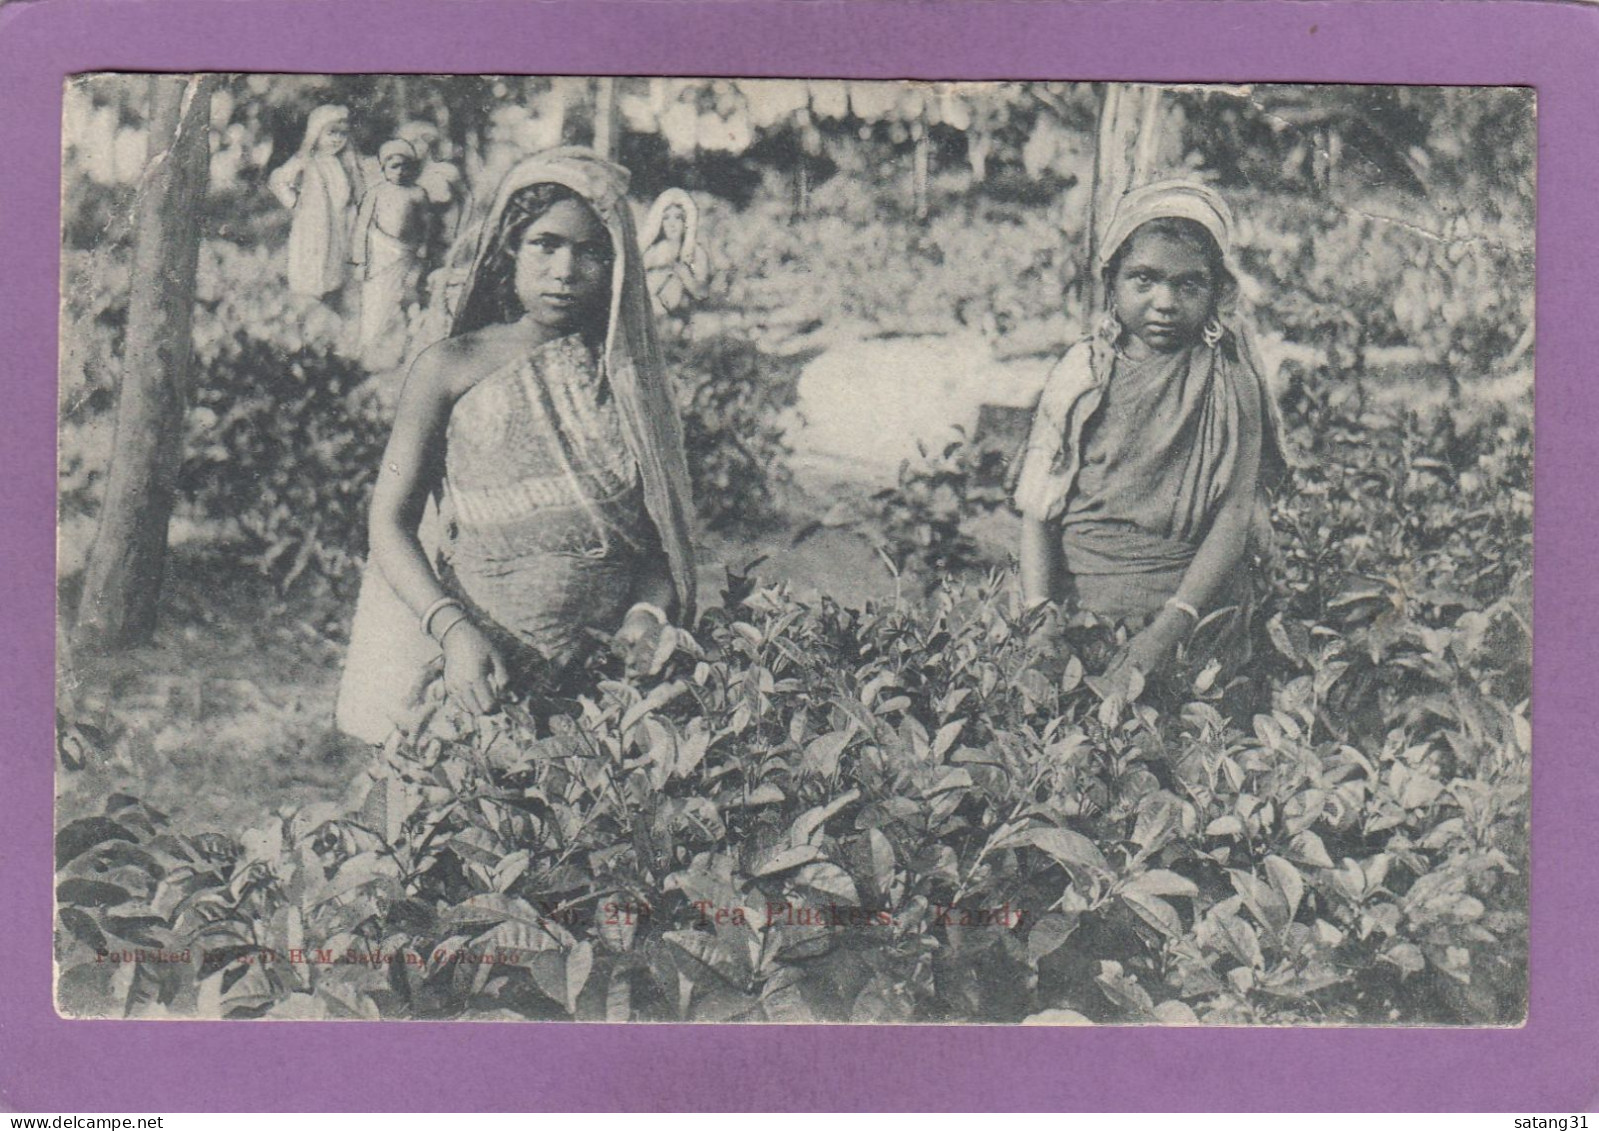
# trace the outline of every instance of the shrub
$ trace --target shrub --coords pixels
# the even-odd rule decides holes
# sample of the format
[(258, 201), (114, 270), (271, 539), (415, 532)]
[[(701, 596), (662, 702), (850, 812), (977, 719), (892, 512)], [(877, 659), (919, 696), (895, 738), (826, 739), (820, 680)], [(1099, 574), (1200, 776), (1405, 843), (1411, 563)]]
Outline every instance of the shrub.
[[(545, 722), (522, 706), (477, 721), (435, 701), (337, 804), (311, 806), (236, 837), (179, 835), (129, 797), (113, 797), (104, 815), (70, 823), (58, 834), (60, 999), (70, 1013), (809, 1021), (1018, 1020), (1203, 1023), (1511, 1021), (1524, 1014), (1527, 711), (1481, 693), (1494, 652), (1483, 641), (1515, 627), (1509, 607), (1496, 604), (1441, 630), (1368, 624), (1315, 631), (1278, 613), (1269, 705), (1249, 719), (1223, 715), (1223, 690), (1204, 674), (1142, 702), (1103, 696), (1079, 656), (1096, 663), (1118, 637), (1084, 619), (1068, 627), (1071, 655), (1060, 678), (1048, 679), (993, 588), (943, 593), (930, 613), (802, 604), (736, 583), (649, 685), (602, 681), (595, 696)], [(1360, 746), (1337, 735), (1334, 712), (1369, 691), (1383, 737)], [(103, 961), (145, 949), (166, 961)]]
[(786, 462), (792, 453), (777, 416), (792, 403), (794, 374), (782, 371), (777, 360), (762, 354), (752, 343), (731, 335), (720, 335), (699, 342), (668, 341), (668, 363), (677, 380), (689, 470), (699, 516), (713, 529), (760, 526), (775, 520), (782, 495), (793, 481)]
[(861, 194), (847, 178), (836, 178), (817, 189), (809, 216), (792, 218), (788, 203), (763, 196), (739, 213), (721, 213), (706, 229), (721, 276), (721, 305), (753, 322), (802, 327), (817, 323), (864, 323), (884, 333), (943, 333), (959, 322), (975, 327), (994, 319), (1006, 324), (1060, 317), (1078, 270), (1055, 210), (974, 197), (949, 200), (924, 222), (897, 213), (879, 197)]
[(917, 575), (929, 591), (946, 575), (960, 575), (996, 564), (987, 560), (971, 530), (972, 519), (1002, 509), (1009, 501), (1003, 482), (1010, 452), (1004, 444), (993, 440), (972, 441), (958, 428), (959, 435), (934, 456), (922, 448), (920, 460), (901, 462), (897, 484), (872, 495), (863, 527), (895, 572)]
[(244, 559), (284, 590), (306, 575), (320, 578), (348, 593), (365, 553), (368, 504), (388, 431), (386, 422), (356, 393), (367, 373), (354, 363), (311, 347), (286, 352), (276, 345), (240, 334), (203, 364), (189, 416), (185, 458), (178, 483), (187, 505), (199, 516), (222, 524), (242, 537)]
[(1240, 260), (1260, 288), (1254, 311), (1263, 326), (1299, 343), (1324, 347), (1333, 366), (1359, 372), (1371, 346), (1409, 346), (1430, 366), (1443, 369), (1455, 392), (1511, 355), (1532, 316), (1532, 261), (1528, 222), (1512, 200), (1487, 201), (1455, 214), (1429, 204), (1413, 214), (1386, 216), (1397, 205), (1372, 202), (1369, 211), (1312, 199), (1246, 195), (1237, 204), (1243, 222), (1238, 236)]

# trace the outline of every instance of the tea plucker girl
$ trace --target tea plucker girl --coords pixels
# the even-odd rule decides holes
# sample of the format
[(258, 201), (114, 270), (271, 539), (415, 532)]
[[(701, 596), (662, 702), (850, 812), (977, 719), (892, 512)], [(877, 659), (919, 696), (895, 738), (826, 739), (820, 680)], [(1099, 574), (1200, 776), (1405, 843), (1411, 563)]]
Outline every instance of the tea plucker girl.
[(452, 697), (475, 712), (489, 712), (508, 689), (559, 690), (598, 629), (610, 634), (635, 666), (652, 651), (669, 617), (692, 616), (694, 577), (689, 531), (690, 497), (680, 424), (656, 341), (622, 169), (585, 150), (562, 149), (526, 160), (509, 171), (493, 201), (450, 336), (419, 355), (409, 372), (374, 494), (370, 527), (372, 561), (357, 610), (337, 715), (343, 730), (380, 742), (417, 700), (428, 664), (442, 653), (445, 687)]
[(287, 276), (290, 293), (315, 300), (337, 291), (345, 284), (355, 209), (363, 179), (355, 158), (348, 148), (349, 113), (345, 106), (321, 105), (310, 113), (300, 149), (269, 175), (268, 184), (275, 197), (293, 213), (287, 249)]
[(1232, 312), (1238, 284), (1231, 259), (1232, 217), (1225, 203), (1210, 188), (1188, 181), (1164, 181), (1133, 190), (1118, 203), (1099, 252), (1107, 307), (1097, 334), (1071, 348), (1047, 378), (1016, 480), (1015, 501), (1023, 516), (1019, 576), (1025, 605), (1054, 601), (1139, 626), (1110, 674), (1158, 670), (1206, 613), (1247, 599), (1246, 556), (1252, 528), (1263, 519), (1262, 491), (1283, 467), (1276, 411), (1245, 332)]

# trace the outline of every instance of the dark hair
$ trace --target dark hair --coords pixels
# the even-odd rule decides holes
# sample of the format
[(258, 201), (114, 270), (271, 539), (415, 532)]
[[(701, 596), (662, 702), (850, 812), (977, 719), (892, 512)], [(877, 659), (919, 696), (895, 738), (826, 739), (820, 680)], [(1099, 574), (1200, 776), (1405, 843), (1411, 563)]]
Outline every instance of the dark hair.
[(572, 201), (580, 205), (600, 222), (597, 214), (581, 195), (565, 185), (547, 182), (529, 185), (514, 192), (507, 201), (480, 269), (480, 277), (472, 283), (476, 301), (484, 303), (498, 321), (515, 321), (522, 313), (522, 306), (515, 293), (515, 266), (518, 249), (528, 228), (560, 201)]
[(1228, 267), (1223, 252), (1209, 229), (1197, 221), (1183, 217), (1166, 216), (1152, 219), (1136, 227), (1115, 251), (1104, 269), (1104, 284), (1107, 295), (1112, 289), (1123, 262), (1135, 240), (1141, 235), (1162, 235), (1189, 246), (1198, 251), (1205, 257), (1210, 274), (1217, 289), (1217, 302), (1232, 295), (1237, 289), (1237, 282)]

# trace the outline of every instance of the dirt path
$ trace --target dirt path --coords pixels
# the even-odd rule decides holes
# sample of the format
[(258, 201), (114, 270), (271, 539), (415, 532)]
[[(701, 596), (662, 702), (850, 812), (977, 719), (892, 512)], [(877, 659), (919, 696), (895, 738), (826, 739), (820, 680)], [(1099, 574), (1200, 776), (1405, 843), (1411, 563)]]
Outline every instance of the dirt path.
[(808, 362), (799, 379), (794, 417), (786, 435), (795, 448), (794, 470), (805, 489), (824, 497), (841, 483), (874, 488), (893, 485), (900, 462), (917, 457), (919, 444), (935, 450), (961, 429), (972, 435), (982, 404), (1028, 406), (1033, 402), (1051, 362), (1048, 356), (999, 359), (981, 334), (971, 333), (930, 336), (879, 338), (839, 342)]

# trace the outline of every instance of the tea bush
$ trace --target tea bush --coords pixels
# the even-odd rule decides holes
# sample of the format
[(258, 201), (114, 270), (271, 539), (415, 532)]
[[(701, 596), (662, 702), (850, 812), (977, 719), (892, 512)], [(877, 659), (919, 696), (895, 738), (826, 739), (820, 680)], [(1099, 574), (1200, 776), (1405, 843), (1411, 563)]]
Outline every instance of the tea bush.
[[(522, 708), (476, 722), (438, 705), (335, 805), (309, 807), (239, 837), (178, 835), (128, 797), (60, 832), (62, 997), (68, 1010), (378, 1017), (488, 1016), (764, 1020), (1063, 1020), (1216, 1022), (1513, 1020), (1521, 1010), (1526, 717), (1476, 691), (1484, 631), (1503, 631), (1504, 609), (1479, 610), (1482, 624), (1407, 634), (1368, 669), (1370, 633), (1308, 635), (1301, 624), (1272, 621), (1293, 676), (1274, 685), (1270, 706), (1243, 723), (1221, 712), (1224, 689), (1200, 677), (1167, 701), (1102, 700), (1080, 658), (1114, 645), (1104, 627), (1074, 625), (1077, 649), (1060, 679), (1046, 679), (990, 591), (945, 596), (932, 616), (799, 604), (759, 589), (708, 621), (648, 688), (607, 681), (579, 712), (545, 728)], [(1424, 681), (1436, 703), (1393, 700), (1379, 706), (1387, 734), (1367, 750), (1337, 738), (1328, 718), (1358, 666), (1379, 699)], [(169, 960), (117, 962), (109, 956), (148, 947)]]
[(874, 541), (896, 574), (912, 574), (931, 590), (943, 578), (996, 564), (987, 560), (971, 530), (972, 520), (1003, 508), (1009, 501), (1004, 481), (1011, 454), (1008, 444), (990, 439), (971, 440), (958, 428), (958, 435), (933, 454), (922, 448), (919, 459), (902, 461), (895, 485), (872, 494), (861, 529)]
[(1067, 622), (1062, 654), (1039, 655), (1031, 621), (1010, 615), (999, 579), (938, 590), (927, 607), (808, 605), (738, 575), (691, 635), (677, 635), (658, 675), (634, 684), (598, 666), (594, 693), (573, 704), (520, 704), (476, 721), (435, 699), (337, 802), (298, 809), (239, 835), (186, 832), (126, 795), (58, 833), (60, 1002), (67, 1013), (308, 1017), (1007, 1021), (1219, 1023), (1511, 1023), (1525, 1016), (1529, 702), (1529, 443), (1515, 405), (1477, 418), (1353, 415), (1310, 380), (1289, 405), (1308, 458), (1276, 503), (1278, 572), (1253, 624), (1253, 655), (1242, 668), (1223, 668), (1196, 638), (1172, 671), (1123, 699), (1097, 678), (1126, 633), (1082, 615)]
[(389, 428), (377, 408), (358, 392), (368, 375), (357, 364), (313, 347), (285, 352), (279, 345), (240, 334), (227, 344), (215, 344), (213, 356), (203, 363), (190, 408), (179, 488), (186, 508), (235, 535), (241, 559), (286, 590), (302, 577), (320, 578), (340, 592), (350, 593), (365, 553), (369, 500)]
[(724, 334), (698, 341), (668, 340), (665, 344), (668, 364), (677, 382), (689, 472), (698, 515), (710, 528), (757, 527), (775, 520), (792, 478), (787, 461), (793, 452), (778, 421), (780, 412), (792, 404), (795, 373), (737, 335)]

